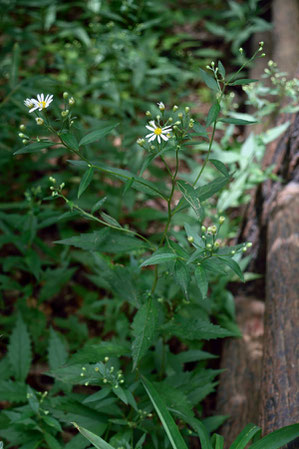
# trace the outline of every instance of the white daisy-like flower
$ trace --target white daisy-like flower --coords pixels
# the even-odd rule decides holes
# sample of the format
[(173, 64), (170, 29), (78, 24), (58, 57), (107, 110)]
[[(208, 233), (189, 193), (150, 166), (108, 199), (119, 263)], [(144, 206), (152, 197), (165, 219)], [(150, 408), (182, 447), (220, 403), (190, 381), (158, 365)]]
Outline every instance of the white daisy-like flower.
[[(47, 108), (53, 100), (53, 95), (49, 95), (49, 93), (45, 98), (43, 93), (37, 95), (37, 100), (35, 99), (30, 99), (29, 101), (33, 102), (33, 105), (30, 111), (29, 110), (30, 113), (36, 110), (37, 109), (40, 111)], [(26, 102), (28, 100), (27, 98)]]
[(30, 108), (30, 111), (28, 112), (31, 112), (36, 109), (37, 100), (36, 100), (32, 98), (26, 98), (28, 99), (24, 100), (24, 103), (26, 107)]
[(161, 143), (161, 139), (165, 140), (163, 141), (168, 141), (169, 137), (169, 133), (171, 132), (172, 128), (171, 126), (167, 126), (163, 127), (157, 126), (154, 121), (150, 121), (148, 126), (146, 124), (146, 128), (152, 132), (150, 133), (145, 136), (148, 140), (149, 142), (153, 141), (157, 138), (159, 144)]

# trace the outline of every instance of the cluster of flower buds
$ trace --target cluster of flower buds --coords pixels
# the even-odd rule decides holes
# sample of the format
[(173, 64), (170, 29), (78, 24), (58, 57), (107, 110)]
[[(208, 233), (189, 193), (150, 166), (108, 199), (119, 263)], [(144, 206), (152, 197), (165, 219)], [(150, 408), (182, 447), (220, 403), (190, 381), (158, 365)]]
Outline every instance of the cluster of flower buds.
[(49, 179), (52, 185), (51, 184), (50, 189), (52, 192), (52, 197), (58, 196), (61, 193), (65, 186), (65, 183), (57, 184), (57, 180), (54, 177), (50, 176)]
[(122, 370), (118, 370), (116, 371), (114, 366), (109, 363), (109, 357), (105, 357), (104, 359), (104, 363), (102, 362), (97, 363), (95, 367), (94, 366), (94, 371), (100, 375), (102, 380), (103, 384), (109, 384), (115, 389), (119, 388), (125, 382)]

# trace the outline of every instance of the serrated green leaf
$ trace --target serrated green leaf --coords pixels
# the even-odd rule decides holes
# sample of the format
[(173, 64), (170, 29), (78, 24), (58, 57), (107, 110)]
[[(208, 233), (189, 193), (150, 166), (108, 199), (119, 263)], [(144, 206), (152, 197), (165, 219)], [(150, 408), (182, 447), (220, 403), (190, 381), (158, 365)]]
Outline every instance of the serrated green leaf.
[(30, 338), (26, 325), (22, 319), (20, 313), (17, 318), (16, 325), (11, 335), (10, 340), (8, 347), (8, 357), (16, 380), (25, 381), (29, 371), (32, 359), (31, 345)]
[(118, 222), (118, 221), (109, 215), (103, 212), (101, 213), (101, 217), (104, 221), (112, 226), (120, 228), (122, 228), (122, 227)]
[(224, 67), (221, 61), (219, 59), (218, 64), (218, 68), (220, 75), (224, 78), (225, 78), (225, 74), (226, 72)]
[(154, 253), (151, 257), (145, 260), (140, 266), (140, 268), (143, 267), (147, 267), (145, 266), (160, 264), (175, 260), (177, 257), (177, 255), (175, 253), (171, 252), (159, 252), (161, 251)]
[(299, 439), (299, 423), (287, 426), (275, 431), (268, 435), (267, 435), (260, 440), (252, 444), (248, 449), (278, 449), (297, 438)]
[(207, 297), (208, 287), (208, 281), (205, 269), (201, 265), (196, 267), (194, 272), (197, 285), (201, 293), (203, 299), (205, 299)]
[(93, 177), (94, 169), (93, 167), (89, 167), (84, 174), (81, 180), (78, 190), (78, 196), (77, 194), (78, 200), (80, 197), (84, 192), (87, 188), (91, 182)]
[(231, 83), (229, 83), (230, 86), (243, 85), (244, 85), (256, 82), (259, 80), (256, 79), (241, 79), (237, 80)]
[(232, 124), (239, 125), (249, 125), (254, 124), (259, 122), (255, 120), (254, 121), (250, 121), (242, 119), (232, 118), (232, 117), (230, 118), (223, 118), (219, 119), (220, 122)]
[(189, 300), (189, 288), (188, 290), (190, 279), (190, 274), (186, 266), (182, 261), (178, 260), (175, 262), (174, 271), (174, 276), (176, 280), (181, 288), (187, 300)]
[(54, 145), (54, 143), (49, 141), (43, 141), (39, 142), (35, 142), (25, 146), (18, 150), (13, 153), (13, 155), (38, 152), (43, 149), (47, 148)]
[(107, 199), (106, 195), (105, 197), (101, 199), (95, 203), (91, 210), (92, 215), (93, 214), (98, 210), (100, 209)]
[(177, 182), (177, 185), (179, 189), (182, 193), (187, 202), (188, 202), (196, 213), (199, 219), (201, 216), (201, 209), (197, 191), (195, 188), (188, 183), (184, 181), (181, 180)]
[(126, 235), (123, 231), (122, 233), (105, 228), (105, 229), (91, 233), (84, 234), (53, 242), (57, 244), (69, 245), (77, 247), (83, 249), (91, 251), (99, 251), (103, 252), (116, 253), (127, 252), (139, 249), (146, 247), (145, 246), (144, 242), (136, 238)]
[(215, 179), (209, 183), (203, 186), (197, 188), (196, 191), (197, 196), (200, 201), (204, 201), (208, 199), (225, 187), (225, 185), (229, 182), (230, 178), (223, 176), (222, 176)]
[(217, 256), (217, 259), (219, 259), (222, 261), (233, 270), (242, 281), (245, 282), (244, 276), (240, 268), (240, 267), (236, 261), (230, 257), (221, 256)]
[(173, 449), (187, 449), (187, 446), (174, 421), (165, 404), (152, 384), (149, 380), (142, 376), (142, 382), (145, 389), (159, 417), (162, 423), (164, 429), (172, 445)]
[(24, 402), (26, 399), (26, 392), (27, 394), (26, 385), (22, 382), (13, 382), (10, 380), (8, 381), (4, 380), (0, 380), (0, 401), (19, 402)]
[(207, 127), (209, 126), (216, 121), (219, 115), (220, 111), (220, 106), (218, 102), (219, 101), (215, 101), (209, 110), (206, 121), (206, 125)]
[(215, 79), (209, 75), (207, 75), (209, 74), (202, 69), (199, 69), (200, 75), (202, 79), (209, 88), (215, 91), (219, 91), (219, 88), (217, 83)]
[(50, 330), (50, 334), (48, 350), (48, 359), (51, 370), (54, 370), (64, 365), (67, 360), (68, 357), (68, 353), (66, 349), (65, 345), (58, 333), (51, 327)]
[(230, 449), (244, 449), (252, 438), (258, 433), (261, 431), (261, 428), (251, 423), (247, 425), (237, 437), (234, 441), (230, 447)]
[(73, 134), (69, 133), (63, 133), (65, 134), (61, 134), (60, 137), (63, 143), (67, 146), (73, 150), (78, 151), (79, 151), (79, 146), (76, 138)]
[(106, 442), (100, 437), (91, 432), (84, 428), (80, 426), (73, 422), (72, 424), (77, 428), (79, 432), (93, 444), (93, 446), (97, 448), (98, 449), (115, 449), (115, 448)]
[(174, 319), (162, 326), (162, 330), (164, 330), (167, 335), (174, 335), (184, 340), (205, 340), (221, 338), (234, 335), (232, 332), (217, 325), (215, 325), (206, 320), (192, 314), (184, 316), (178, 315), (174, 317)]
[(106, 126), (98, 130), (93, 131), (89, 133), (82, 138), (79, 143), (79, 146), (89, 144), (99, 140), (104, 137), (111, 132), (114, 128), (118, 126), (119, 122), (115, 124)]
[(229, 172), (225, 165), (220, 161), (215, 159), (209, 159), (209, 163), (210, 162), (226, 177), (230, 177)]
[(140, 360), (145, 354), (150, 346), (153, 344), (153, 340), (156, 332), (156, 326), (158, 319), (158, 310), (156, 301), (150, 297), (144, 305), (139, 309), (134, 318), (132, 325), (134, 339), (132, 343), (133, 370), (135, 370)]

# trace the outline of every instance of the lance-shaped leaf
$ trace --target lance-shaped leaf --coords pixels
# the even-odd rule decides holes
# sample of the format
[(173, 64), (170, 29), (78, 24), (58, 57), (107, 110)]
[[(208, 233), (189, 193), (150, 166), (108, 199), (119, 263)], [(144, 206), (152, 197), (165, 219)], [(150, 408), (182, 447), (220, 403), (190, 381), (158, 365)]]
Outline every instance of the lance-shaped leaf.
[(27, 327), (22, 318), (21, 315), (18, 315), (16, 325), (11, 335), (9, 344), (8, 349), (8, 357), (16, 380), (25, 381), (29, 371), (31, 363), (32, 357), (30, 338)]
[(283, 446), (292, 441), (299, 438), (299, 423), (287, 426), (275, 431), (268, 435), (267, 435), (260, 440), (252, 444), (249, 449), (279, 449)]
[(35, 142), (25, 146), (18, 150), (13, 153), (15, 155), (21, 154), (38, 152), (44, 149), (54, 145), (54, 143), (49, 141), (43, 141), (39, 142)]
[(251, 423), (247, 425), (237, 437), (230, 447), (230, 449), (244, 449), (252, 438), (261, 431), (261, 428)]
[(201, 216), (201, 209), (197, 190), (192, 187), (191, 185), (184, 181), (181, 180), (177, 182), (177, 185), (186, 200), (191, 206), (195, 212), (199, 219)]
[(115, 449), (115, 448), (106, 442), (100, 437), (84, 428), (73, 422), (72, 424), (77, 428), (80, 433), (92, 443), (92, 445), (98, 449)]
[(145, 389), (159, 417), (162, 423), (164, 429), (172, 445), (173, 449), (187, 449), (187, 446), (173, 418), (169, 412), (164, 402), (152, 384), (149, 380), (142, 376), (142, 382)]
[(102, 128), (98, 130), (93, 131), (89, 133), (82, 138), (79, 143), (79, 146), (89, 144), (99, 140), (111, 132), (119, 123), (109, 125)]
[(135, 370), (137, 365), (140, 360), (145, 354), (153, 342), (156, 330), (158, 319), (158, 310), (156, 301), (150, 297), (147, 301), (138, 311), (135, 316), (132, 324), (133, 332), (134, 339), (132, 343), (133, 370)]
[(94, 169), (95, 168), (89, 167), (84, 174), (81, 180), (78, 191), (78, 198), (80, 198), (80, 197), (87, 188), (91, 182), (93, 177)]

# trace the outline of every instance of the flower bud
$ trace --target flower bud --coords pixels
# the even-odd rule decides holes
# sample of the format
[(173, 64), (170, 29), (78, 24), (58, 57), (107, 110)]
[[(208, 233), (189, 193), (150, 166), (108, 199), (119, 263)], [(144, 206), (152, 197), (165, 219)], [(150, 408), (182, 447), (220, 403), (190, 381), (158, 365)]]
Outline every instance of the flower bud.
[(66, 99), (68, 98), (69, 94), (68, 92), (64, 92), (63, 94), (63, 98)]
[(142, 138), (138, 138), (137, 140), (137, 144), (141, 146), (145, 143), (145, 140)]
[(235, 255), (236, 251), (234, 250), (232, 250), (231, 253), (233, 255)]
[(24, 124), (21, 124), (19, 127), (19, 128), (21, 131), (25, 131), (26, 127)]
[(44, 120), (42, 118), (38, 117), (34, 120), (36, 120), (36, 124), (39, 125), (39, 126), (44, 124)]
[(173, 110), (175, 113), (178, 109), (178, 106), (176, 105), (173, 106)]
[(145, 115), (147, 116), (151, 116), (151, 112), (149, 111), (150, 110), (146, 111)]
[(239, 49), (240, 54), (242, 55), (244, 50), (243, 49), (241, 46)]
[(69, 113), (69, 112), (68, 108), (67, 110), (61, 111), (61, 115), (62, 117), (66, 117)]
[(68, 100), (69, 105), (74, 105), (75, 103), (75, 99), (72, 97), (70, 97), (69, 102)]
[(211, 225), (211, 230), (212, 234), (216, 234), (217, 232), (217, 228), (214, 224), (212, 227)]
[(26, 137), (23, 133), (19, 133), (18, 136), (21, 138), (25, 138)]
[(185, 111), (187, 114), (190, 110), (190, 107), (186, 106), (188, 107), (185, 107)]
[(188, 236), (187, 240), (189, 241), (187, 242), (193, 243), (194, 241), (194, 237), (192, 236)]
[(246, 246), (242, 248), (242, 251), (245, 252), (247, 251), (247, 247)]
[(249, 242), (246, 244), (247, 248), (253, 247), (252, 246), (252, 242)]
[(22, 142), (24, 144), (25, 144), (29, 141), (27, 139), (23, 139)]
[(207, 249), (211, 249), (212, 248), (212, 244), (208, 243), (206, 246)]
[(160, 111), (164, 111), (165, 110), (165, 106), (163, 102), (158, 102), (160, 103), (157, 103), (160, 110)]
[(202, 232), (206, 232), (206, 228), (203, 224), (203, 226), (201, 226), (201, 230)]
[(183, 113), (179, 112), (181, 113), (178, 113), (178, 116), (181, 120), (183, 117)]
[(224, 216), (220, 216), (218, 222), (219, 220), (219, 224), (223, 224), (225, 220), (225, 217)]
[(106, 364), (109, 360), (109, 358), (107, 355), (104, 359), (104, 361)]

